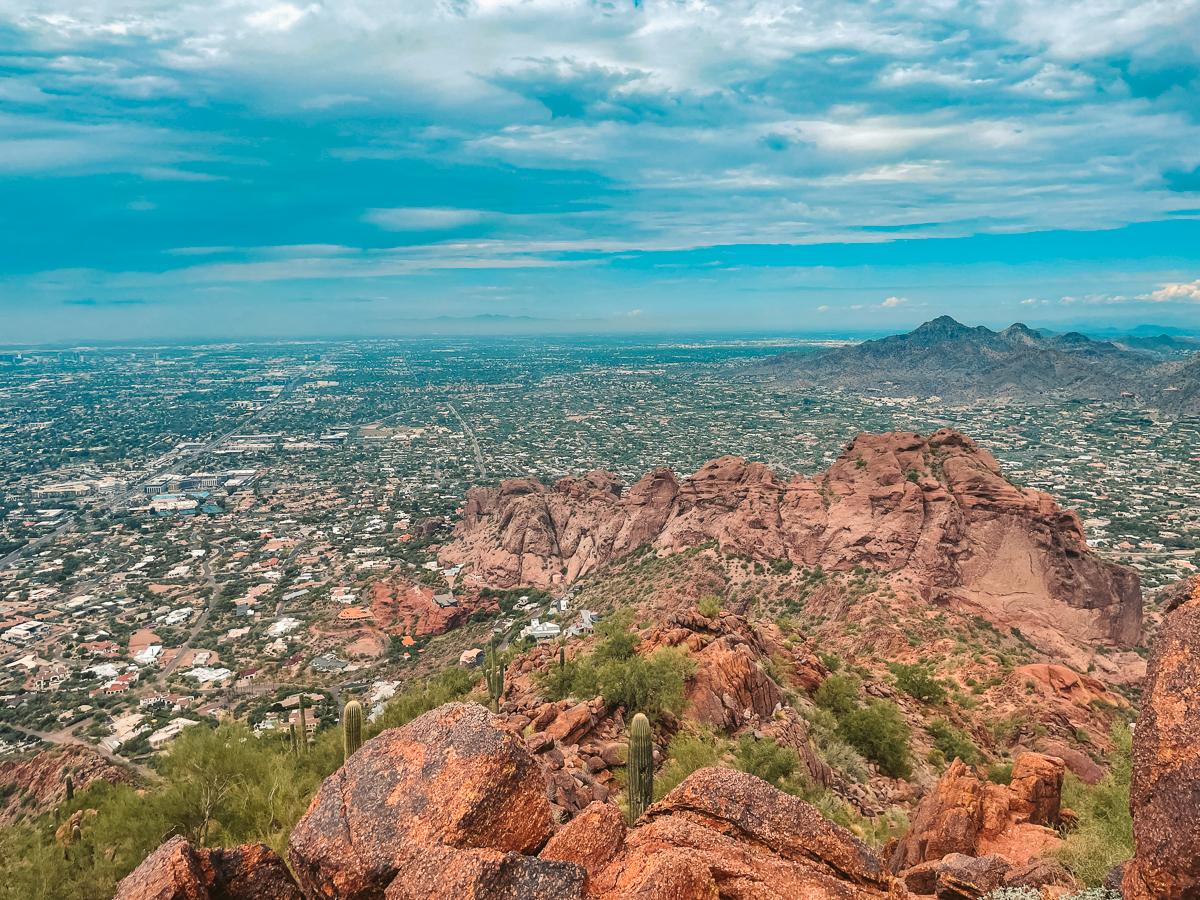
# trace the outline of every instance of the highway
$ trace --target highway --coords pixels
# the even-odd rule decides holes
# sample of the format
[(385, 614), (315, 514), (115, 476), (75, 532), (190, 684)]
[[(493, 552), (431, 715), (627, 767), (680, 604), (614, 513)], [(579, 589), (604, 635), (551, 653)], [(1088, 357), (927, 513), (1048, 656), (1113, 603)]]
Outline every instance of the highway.
[(464, 431), (472, 443), (477, 465), (478, 475), (480, 480), (486, 479), (487, 473), (483, 455), (479, 444), (474, 433), (462, 417), (457, 409), (453, 404), (447, 403), (448, 407), (458, 420)]

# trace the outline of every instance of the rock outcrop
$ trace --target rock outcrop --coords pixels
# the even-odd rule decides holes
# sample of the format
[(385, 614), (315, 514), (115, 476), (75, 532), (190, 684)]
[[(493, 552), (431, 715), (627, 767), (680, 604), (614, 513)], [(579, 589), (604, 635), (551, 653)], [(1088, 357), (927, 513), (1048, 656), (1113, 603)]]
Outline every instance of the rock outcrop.
[[(1036, 753), (1023, 753), (1014, 764), (1010, 786), (982, 781), (972, 768), (956, 759), (941, 778), (933, 791), (922, 800), (908, 832), (895, 848), (889, 862), (892, 871), (907, 877), (907, 873), (922, 864), (938, 862), (953, 853), (974, 858), (998, 853), (1012, 866), (1024, 866), (1042, 851), (1059, 845), (1060, 841), (1051, 827), (1058, 823), (1060, 799), (1065, 767), (1062, 760)], [(918, 870), (917, 877), (924, 877), (927, 868)]]
[(1167, 614), (1156, 636), (1145, 692), (1134, 735), (1131, 801), (1137, 857), (1125, 870), (1121, 891), (1127, 899), (1150, 897), (1160, 900), (1195, 900), (1200, 897), (1200, 756), (1200, 578), (1194, 578), (1171, 593), (1166, 605)]
[[(65, 774), (71, 774), (76, 790), (85, 790), (94, 780), (101, 779), (113, 784), (128, 784), (134, 780), (129, 771), (113, 764), (92, 749), (76, 746), (67, 746), (41, 752), (30, 759), (22, 761), (10, 761), (0, 764), (0, 786), (24, 789), (26, 796), (32, 795), (39, 810), (55, 804), (65, 799)], [(19, 813), (29, 814), (28, 808), (22, 809), (20, 791), (10, 791), (11, 799), (0, 805), (0, 826), (7, 824)]]
[(1131, 570), (1100, 561), (1088, 550), (1079, 518), (1047, 494), (1011, 485), (991, 455), (956, 431), (945, 429), (928, 436), (904, 432), (859, 435), (827, 471), (810, 480), (798, 475), (786, 482), (765, 466), (729, 456), (717, 458), (680, 482), (668, 468), (654, 470), (625, 492), (613, 474), (599, 471), (582, 480), (565, 479), (550, 487), (528, 477), (471, 489), (453, 540), (440, 551), (443, 564), (470, 565), (486, 583), (504, 588), (525, 584), (549, 587), (564, 575), (568, 581), (601, 570), (645, 543), (666, 554), (713, 540), (726, 552), (843, 572), (857, 565), (907, 578), (926, 600), (983, 616), (1036, 637), (1040, 631), (1091, 643), (1136, 644), (1140, 637), (1142, 605), (1138, 576)]
[(344, 900), (406, 900), (410, 897), (435, 898), (572, 896), (569, 885), (583, 882), (583, 870), (570, 864), (526, 858), (541, 848), (551, 836), (551, 808), (540, 768), (519, 740), (491, 723), (491, 713), (479, 705), (453, 703), (426, 714), (403, 727), (390, 730), (367, 742), (339, 771), (326, 780), (289, 839), (290, 860), (305, 897)]
[(162, 845), (119, 885), (114, 900), (304, 900), (282, 859), (263, 844), (251, 844), (232, 849), (194, 848), (184, 837), (176, 836)]
[[(905, 893), (871, 850), (848, 831), (827, 821), (810, 805), (778, 791), (754, 776), (728, 770), (704, 769), (693, 774), (646, 813), (637, 826), (618, 840), (611, 822), (599, 816), (582, 816), (565, 827), (546, 850), (587, 864), (589, 874), (584, 896), (601, 900), (683, 900), (781, 900), (800, 896), (810, 900), (897, 897)], [(615, 851), (605, 864), (594, 849), (599, 846)]]

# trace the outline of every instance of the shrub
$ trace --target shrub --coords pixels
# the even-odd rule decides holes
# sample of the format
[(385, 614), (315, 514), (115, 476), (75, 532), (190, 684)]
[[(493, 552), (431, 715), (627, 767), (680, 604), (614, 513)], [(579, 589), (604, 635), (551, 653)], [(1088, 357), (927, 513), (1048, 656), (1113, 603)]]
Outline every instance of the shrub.
[(989, 766), (987, 770), (987, 780), (993, 783), (1007, 785), (1011, 784), (1013, 767), (1013, 763), (1009, 762), (1004, 764), (997, 763)]
[(639, 711), (654, 719), (664, 708), (676, 714), (681, 712), (685, 701), (686, 680), (696, 672), (697, 664), (686, 656), (686, 652), (677, 648), (660, 648), (648, 657), (635, 655), (623, 660), (609, 660), (598, 671), (599, 690), (609, 709), (619, 705), (631, 712)]
[(818, 706), (829, 711), (840, 720), (856, 708), (860, 686), (859, 678), (848, 675), (830, 675), (819, 687), (814, 698)]
[(896, 676), (896, 685), (900, 690), (921, 702), (939, 705), (946, 701), (946, 690), (930, 671), (919, 665), (892, 664), (890, 668)]
[(909, 742), (910, 732), (899, 706), (889, 701), (875, 700), (866, 709), (854, 709), (839, 719), (838, 735), (867, 758), (875, 761), (883, 774), (895, 778), (910, 778), (911, 772)]
[(671, 739), (667, 749), (668, 761), (655, 780), (655, 799), (659, 801), (694, 772), (700, 769), (716, 765), (724, 749), (724, 745), (708, 731), (696, 736), (680, 732)]
[(698, 601), (697, 607), (701, 615), (711, 619), (718, 617), (720, 614), (722, 606), (722, 601), (720, 597), (713, 595), (706, 595)]
[(941, 752), (945, 759), (951, 761), (956, 757), (960, 758), (965, 763), (969, 765), (977, 765), (982, 761), (982, 757), (976, 745), (960, 730), (952, 726), (944, 719), (937, 719), (926, 726), (927, 733), (934, 738), (934, 747)]
[(634, 620), (633, 610), (626, 608), (612, 614), (596, 625), (595, 630), (597, 641), (593, 657), (598, 664), (613, 660), (619, 661), (630, 659), (635, 653), (637, 645), (640, 641), (640, 636), (630, 630)]
[(1109, 771), (1095, 787), (1088, 787), (1072, 773), (1067, 774), (1062, 795), (1063, 805), (1075, 811), (1079, 819), (1077, 828), (1067, 836), (1064, 846), (1054, 854), (1079, 880), (1090, 887), (1102, 886), (1106, 874), (1115, 866), (1133, 857), (1135, 848), (1129, 804), (1132, 734), (1124, 723), (1113, 723), (1112, 736), (1115, 748)]
[(401, 726), (429, 711), (447, 703), (460, 700), (469, 694), (480, 677), (478, 673), (451, 666), (425, 684), (410, 684), (403, 693), (392, 698), (368, 730), (372, 737), (389, 728)]
[(771, 738), (755, 739), (752, 733), (747, 732), (742, 735), (735, 753), (735, 767), (740, 771), (754, 775), (778, 788), (782, 786), (783, 781), (796, 773), (800, 766), (799, 756), (793, 748), (781, 747)]

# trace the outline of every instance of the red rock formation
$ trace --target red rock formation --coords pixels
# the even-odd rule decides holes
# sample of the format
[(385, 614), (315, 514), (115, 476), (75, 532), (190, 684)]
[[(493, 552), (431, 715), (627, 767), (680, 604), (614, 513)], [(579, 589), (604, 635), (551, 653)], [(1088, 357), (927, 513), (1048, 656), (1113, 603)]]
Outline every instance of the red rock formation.
[(466, 595), (456, 598), (459, 605), (443, 608), (433, 602), (434, 592), (431, 588), (420, 587), (404, 581), (379, 581), (370, 585), (370, 603), (373, 616), (377, 625), (390, 632), (417, 636), (440, 635), (460, 626), (478, 609), (498, 609), (494, 601)]
[[(477, 704), (449, 704), (367, 742), (337, 773), (327, 779), (289, 838), (290, 860), (305, 896), (358, 900), (399, 899), (426, 882), (421, 880), (391, 886), (399, 873), (442, 873), (464, 892), (456, 896), (492, 896), (486, 892), (503, 884), (563, 878), (562, 864), (548, 868), (505, 860), (507, 852), (526, 853), (539, 849), (551, 835), (551, 810), (541, 769), (518, 740), (490, 723), (490, 713)], [(462, 868), (448, 871), (451, 859)], [(448, 854), (448, 849), (472, 852)]]
[(1008, 786), (981, 781), (973, 769), (956, 759), (939, 781), (934, 790), (921, 801), (908, 832), (892, 853), (890, 863), (891, 871), (902, 874), (924, 863), (934, 862), (954, 853), (972, 857), (999, 853), (1013, 866), (1024, 866), (1037, 854), (1060, 843), (1051, 826), (1058, 822), (1060, 795), (1065, 768), (1062, 760), (1034, 753), (1020, 755), (1014, 767), (1012, 785)]
[(1200, 897), (1200, 756), (1200, 578), (1194, 578), (1168, 596), (1166, 616), (1156, 637), (1143, 701), (1134, 734), (1132, 783), (1130, 800), (1136, 844), (1136, 859), (1125, 871), (1121, 891), (1127, 899), (1150, 897), (1160, 900), (1195, 900)]
[(302, 900), (302, 896), (282, 860), (264, 844), (251, 844), (232, 849), (197, 849), (179, 835), (161, 846), (119, 884), (114, 900)]
[(780, 792), (753, 776), (728, 770), (706, 769), (694, 773), (660, 802), (651, 807), (619, 845), (612, 837), (610, 824), (599, 816), (568, 825), (560, 845), (551, 844), (546, 850), (570, 855), (572, 846), (613, 848), (611, 859), (602, 865), (599, 853), (588, 854), (589, 874), (584, 896), (606, 900), (684, 900), (782, 900), (792, 898), (862, 900), (905, 895), (871, 851), (847, 830), (828, 822), (810, 805)]
[[(66, 746), (39, 753), (31, 759), (19, 762), (11, 761), (0, 764), (0, 786), (13, 786), (22, 788), (35, 797), (38, 808), (43, 808), (60, 802), (65, 796), (64, 774), (71, 773), (76, 790), (84, 790), (97, 778), (113, 784), (127, 784), (133, 781), (131, 773), (111, 763), (91, 749), (75, 746)], [(0, 811), (0, 825), (7, 824), (20, 810), (18, 791)]]
[(1080, 641), (1136, 645), (1141, 629), (1141, 594), (1136, 572), (1098, 561), (1088, 550), (1079, 518), (1042, 492), (1018, 488), (1007, 481), (995, 459), (960, 433), (944, 429), (928, 437), (911, 433), (859, 434), (828, 471), (810, 480), (797, 475), (786, 483), (763, 465), (728, 456), (714, 460), (680, 483), (667, 468), (647, 474), (624, 495), (612, 474), (598, 471), (582, 482), (567, 478), (550, 488), (532, 479), (515, 479), (490, 488), (472, 488), (454, 540), (440, 551), (444, 564), (469, 564), (488, 583), (503, 588), (523, 584), (548, 587), (563, 567), (568, 581), (600, 570), (647, 542), (660, 552), (673, 552), (715, 539), (724, 552), (745, 554), (762, 561), (781, 559), (835, 571), (860, 566), (904, 576), (920, 587), (926, 600), (982, 615), (1035, 636), (1063, 634)]

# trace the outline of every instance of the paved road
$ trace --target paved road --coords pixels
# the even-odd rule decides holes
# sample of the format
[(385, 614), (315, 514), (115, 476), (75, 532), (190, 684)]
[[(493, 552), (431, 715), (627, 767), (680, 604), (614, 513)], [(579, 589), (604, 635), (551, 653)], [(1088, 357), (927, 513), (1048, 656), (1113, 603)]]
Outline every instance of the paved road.
[(215, 579), (210, 563), (216, 561), (225, 551), (222, 546), (216, 555), (205, 559), (202, 563), (202, 570), (211, 591), (209, 604), (201, 613), (187, 638), (169, 664), (160, 671), (156, 681), (162, 685), (178, 665), (196, 637), (205, 625), (220, 599), (220, 588)]
[(479, 444), (474, 433), (465, 421), (453, 404), (447, 403), (448, 407), (458, 420), (464, 431), (472, 443), (478, 471), (478, 476), (481, 480), (487, 478), (487, 473), (482, 452)]

